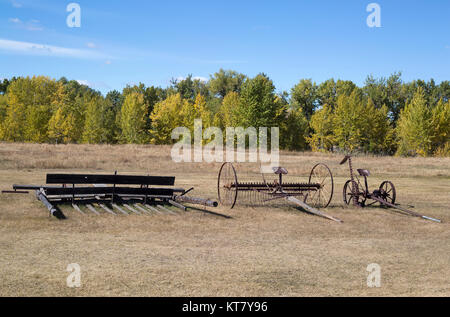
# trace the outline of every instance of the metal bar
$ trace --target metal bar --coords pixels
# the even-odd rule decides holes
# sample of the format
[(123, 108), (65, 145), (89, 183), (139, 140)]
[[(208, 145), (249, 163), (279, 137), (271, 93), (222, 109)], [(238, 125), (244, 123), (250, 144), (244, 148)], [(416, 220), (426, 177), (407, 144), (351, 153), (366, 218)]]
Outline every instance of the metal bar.
[(136, 208), (144, 213), (149, 214), (151, 214), (149, 211), (142, 207), (137, 204), (134, 204), (133, 207)]
[(84, 184), (101, 183), (110, 184), (133, 185), (139, 185), (143, 184), (150, 185), (156, 185), (173, 186), (175, 182), (175, 177), (171, 176), (148, 176), (126, 175), (106, 175), (84, 174), (47, 174), (47, 184)]
[(86, 204), (86, 207), (95, 214), (97, 215), (101, 215), (100, 214), (92, 205), (88, 204)]
[(73, 208), (79, 212), (80, 213), (84, 215), (84, 212), (80, 209), (78, 205), (74, 204), (72, 204)]
[(184, 211), (188, 210), (187, 209), (186, 207), (172, 200), (168, 200), (169, 203), (174, 206)]
[(116, 204), (112, 204), (113, 208), (115, 208), (121, 212), (123, 214), (128, 215), (130, 214)]
[(127, 204), (123, 204), (124, 207), (128, 209), (132, 212), (136, 213), (137, 214), (139, 215), (142, 214)]
[(412, 211), (401, 207), (390, 203), (380, 198), (376, 197), (371, 197), (371, 199), (375, 200), (381, 203), (382, 204), (392, 208), (400, 210), (413, 216), (440, 223), (442, 222), (441, 220), (426, 216)]
[(52, 205), (48, 200), (45, 195), (43, 191), (37, 189), (36, 194), (37, 199), (41, 201), (46, 207), (49, 211), (50, 214), (61, 220), (66, 218), (62, 211), (57, 208), (57, 207)]
[(121, 187), (116, 187), (115, 189), (112, 187), (77, 187), (75, 188), (46, 188), (45, 191), (48, 196), (75, 195), (108, 195), (112, 194), (121, 195), (140, 195), (144, 196), (146, 195), (167, 196), (171, 196), (174, 194), (174, 190), (170, 188), (143, 188)]
[(4, 190), (3, 189), (2, 194), (27, 194), (30, 192), (26, 191), (19, 191), (13, 190), (14, 191), (5, 190)]
[(153, 211), (159, 214), (161, 214), (163, 213), (156, 208), (150, 205), (146, 204), (145, 203), (145, 207), (146, 207), (152, 211)]
[(161, 205), (157, 205), (157, 207), (164, 211), (165, 211), (173, 215), (176, 215), (176, 213), (172, 211)]
[(100, 203), (98, 205), (104, 210), (109, 213), (113, 215), (116, 215), (116, 213), (115, 213), (109, 208), (105, 205)]
[(218, 205), (219, 204), (215, 201), (214, 201), (207, 199), (195, 198), (183, 196), (174, 196), (174, 201), (179, 202), (185, 203), (194, 204), (212, 207), (217, 207)]
[(309, 212), (318, 216), (320, 216), (337, 222), (342, 223), (343, 221), (339, 219), (326, 214), (314, 208), (299, 200), (294, 197), (290, 196), (289, 196), (285, 198), (287, 199), (287, 200), (296, 204), (303, 208)]

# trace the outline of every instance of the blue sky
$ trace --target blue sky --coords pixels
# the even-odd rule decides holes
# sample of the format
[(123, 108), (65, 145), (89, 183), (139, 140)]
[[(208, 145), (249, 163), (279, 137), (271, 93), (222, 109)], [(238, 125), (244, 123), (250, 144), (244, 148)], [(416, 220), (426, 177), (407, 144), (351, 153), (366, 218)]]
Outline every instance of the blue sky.
[[(16, 76), (46, 75), (55, 78), (63, 76), (86, 83), (104, 93), (113, 89), (121, 90), (125, 85), (142, 82), (148, 85), (167, 86), (171, 78), (178, 78), (192, 73), (194, 77), (207, 78), (220, 68), (237, 70), (250, 76), (265, 72), (272, 78), (278, 90), (288, 90), (302, 78), (311, 78), (318, 83), (332, 77), (352, 80), (361, 86), (368, 74), (387, 76), (396, 71), (402, 71), (404, 81), (433, 78), (438, 82), (450, 79), (450, 1), (439, 0), (419, 1), (405, 0), (289, 1), (240, 0), (214, 1), (123, 1), (76, 0), (72, 1), (0, 0), (0, 78)], [(366, 7), (373, 1), (381, 6), (381, 28), (369, 28), (366, 23), (367, 15)], [(81, 28), (68, 28), (66, 7), (73, 1), (81, 6)]]

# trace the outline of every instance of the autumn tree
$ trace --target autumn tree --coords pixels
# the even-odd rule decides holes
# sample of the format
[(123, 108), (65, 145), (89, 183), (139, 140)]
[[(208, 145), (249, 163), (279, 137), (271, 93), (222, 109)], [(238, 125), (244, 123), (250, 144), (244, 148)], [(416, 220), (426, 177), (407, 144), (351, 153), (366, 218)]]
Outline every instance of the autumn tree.
[(433, 128), (433, 135), (432, 139), (433, 145), (433, 150), (438, 154), (450, 154), (450, 100), (445, 103), (442, 98), (432, 110), (432, 115), (431, 124)]
[(105, 104), (103, 98), (100, 96), (94, 96), (87, 102), (83, 135), (82, 136), (82, 142), (91, 144), (106, 143), (105, 128), (105, 119), (104, 114)]
[(313, 151), (331, 151), (334, 143), (333, 126), (334, 115), (332, 107), (327, 104), (325, 104), (322, 108), (316, 111), (312, 116), (310, 122), (310, 127), (312, 131), (311, 136), (307, 138), (307, 141), (311, 147)]
[(180, 114), (184, 108), (190, 107), (189, 101), (181, 97), (181, 94), (177, 93), (177, 94), (170, 95), (164, 100), (157, 103), (151, 115), (152, 127), (150, 131), (151, 143), (154, 144), (169, 144), (173, 143), (171, 136), (173, 130), (177, 127), (182, 127), (184, 119)]
[(414, 155), (427, 156), (431, 154), (433, 147), (433, 127), (432, 122), (433, 116), (432, 112), (428, 106), (424, 89), (418, 88), (412, 99), (400, 113), (400, 115), (397, 126), (398, 144), (398, 149), (397, 153), (401, 155)]
[(142, 94), (134, 92), (135, 93), (128, 94), (126, 97), (121, 110), (121, 121), (120, 119), (122, 133), (121, 137), (121, 141), (125, 143), (136, 143), (140, 144), (145, 143), (148, 139), (147, 131), (145, 130), (146, 124), (147, 110), (144, 101), (144, 97)]

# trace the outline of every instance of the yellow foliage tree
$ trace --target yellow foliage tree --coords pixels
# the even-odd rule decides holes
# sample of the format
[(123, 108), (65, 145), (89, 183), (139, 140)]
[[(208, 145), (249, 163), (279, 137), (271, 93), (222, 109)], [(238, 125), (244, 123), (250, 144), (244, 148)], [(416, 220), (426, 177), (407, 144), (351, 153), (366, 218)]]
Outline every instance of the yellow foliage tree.
[(432, 123), (433, 115), (427, 103), (424, 91), (422, 88), (418, 88), (415, 93), (410, 103), (409, 102), (400, 113), (400, 115), (397, 126), (398, 144), (398, 149), (397, 154), (402, 155), (412, 155), (427, 156), (432, 153), (433, 145), (434, 131)]
[(446, 102), (446, 103), (441, 99), (432, 111), (432, 126), (434, 130), (432, 141), (433, 141), (433, 148), (436, 154), (440, 156), (450, 156), (450, 101)]
[(165, 100), (161, 101), (156, 104), (150, 117), (152, 122), (152, 127), (150, 131), (151, 141), (152, 144), (172, 144), (171, 134), (174, 128), (184, 126), (184, 118), (180, 114), (190, 106), (189, 102), (181, 97), (181, 94), (177, 93), (169, 96)]
[(333, 135), (333, 108), (326, 103), (322, 108), (314, 113), (311, 118), (310, 126), (313, 131), (310, 137), (307, 138), (307, 141), (311, 147), (313, 151), (328, 151), (332, 149), (333, 144), (334, 140)]
[(147, 112), (146, 107), (144, 100), (144, 96), (140, 93), (136, 92), (132, 92), (126, 96), (124, 103), (121, 109), (121, 116), (120, 120), (122, 135), (122, 141), (126, 143), (135, 143), (140, 144), (144, 143), (148, 140), (147, 133), (145, 129)]

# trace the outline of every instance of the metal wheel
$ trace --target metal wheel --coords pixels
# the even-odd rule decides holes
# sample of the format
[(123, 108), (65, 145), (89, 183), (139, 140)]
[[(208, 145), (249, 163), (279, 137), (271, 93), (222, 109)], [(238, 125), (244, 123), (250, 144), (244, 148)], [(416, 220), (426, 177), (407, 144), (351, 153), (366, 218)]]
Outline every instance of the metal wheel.
[(392, 182), (388, 181), (384, 181), (380, 186), (379, 188), (381, 195), (382, 199), (392, 204), (395, 204), (396, 194), (395, 186), (394, 186)]
[(319, 184), (320, 186), (319, 190), (309, 192), (305, 199), (305, 202), (313, 207), (318, 208), (326, 208), (330, 203), (332, 199), (334, 190), (334, 183), (332, 174), (329, 168), (323, 163), (318, 163), (320, 164), (315, 165), (311, 171), (309, 179), (309, 184)]
[(231, 163), (227, 162), (221, 166), (218, 177), (218, 199), (221, 204), (225, 206), (229, 206), (231, 210), (236, 204), (238, 190), (237, 185), (238, 184), (236, 172), (234, 167)]
[[(345, 204), (348, 205), (353, 202), (352, 182), (353, 181), (349, 180), (345, 183), (343, 190), (343, 199)], [(359, 195), (359, 193), (356, 198), (358, 205), (364, 205), (366, 199), (365, 199), (363, 195)], [(355, 189), (358, 194), (359, 192), (359, 187), (357, 183), (355, 182), (356, 189)]]

